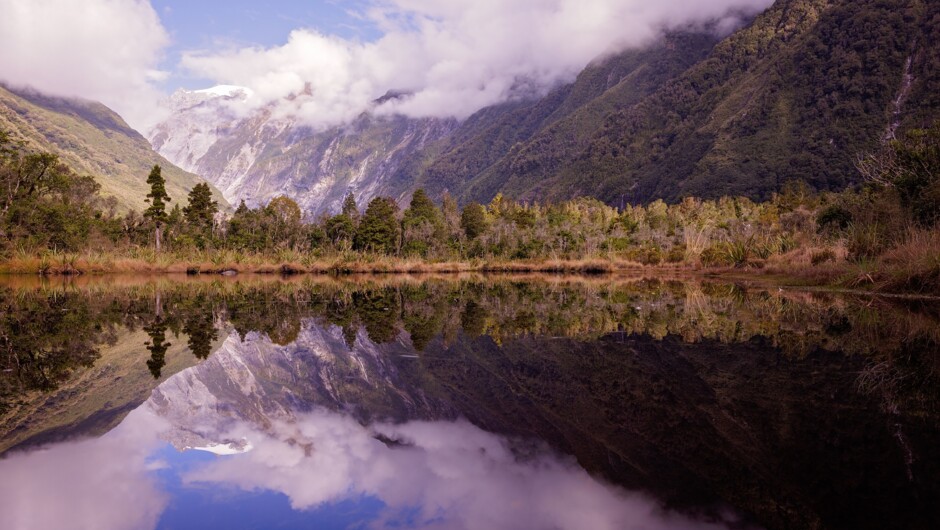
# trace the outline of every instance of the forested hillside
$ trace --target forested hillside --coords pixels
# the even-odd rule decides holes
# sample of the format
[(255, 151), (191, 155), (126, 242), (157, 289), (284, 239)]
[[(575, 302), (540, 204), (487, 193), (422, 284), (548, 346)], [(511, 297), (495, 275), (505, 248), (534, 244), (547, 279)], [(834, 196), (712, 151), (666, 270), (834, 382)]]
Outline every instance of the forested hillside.
[[(873, 149), (898, 130), (927, 126), (940, 115), (940, 48), (940, 3), (917, 0), (780, 0), (750, 25), (717, 44), (707, 57), (637, 102), (624, 99), (598, 113), (596, 102), (579, 109), (559, 124), (541, 130), (524, 144), (513, 146), (497, 163), (472, 175), (460, 194), (466, 199), (489, 200), (497, 191), (519, 198), (554, 199), (590, 194), (612, 204), (658, 199), (676, 200), (687, 195), (713, 197), (731, 193), (761, 199), (791, 180), (804, 180), (817, 189), (841, 189), (860, 180), (853, 164), (859, 155)], [(444, 159), (432, 164), (425, 174), (439, 180), (444, 166), (467, 166)], [(600, 101), (625, 88), (620, 84), (603, 95)]]
[(451, 135), (420, 153), (398, 171), (398, 185), (404, 188), (424, 186), (435, 196), (446, 190), (470, 197), (491, 197), (502, 182), (500, 177), (510, 172), (507, 162), (533, 146), (544, 146), (552, 159), (546, 164), (556, 167), (575, 153), (577, 147), (591, 137), (606, 115), (621, 108), (635, 104), (653, 92), (665, 82), (681, 73), (705, 57), (718, 40), (710, 31), (675, 32), (646, 49), (629, 51), (599, 60), (585, 69), (572, 84), (561, 86), (543, 98), (513, 102), (481, 110), (466, 121)]

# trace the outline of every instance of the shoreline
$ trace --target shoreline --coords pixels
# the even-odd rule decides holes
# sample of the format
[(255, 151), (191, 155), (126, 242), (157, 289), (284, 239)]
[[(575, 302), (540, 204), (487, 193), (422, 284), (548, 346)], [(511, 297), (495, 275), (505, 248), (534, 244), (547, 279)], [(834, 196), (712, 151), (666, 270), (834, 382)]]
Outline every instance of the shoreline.
[(483, 260), (431, 262), (419, 259), (404, 259), (381, 256), (358, 256), (356, 260), (340, 257), (329, 259), (280, 260), (256, 255), (244, 256), (244, 260), (217, 262), (171, 256), (158, 256), (154, 259), (70, 255), (52, 259), (40, 257), (19, 258), (0, 261), (0, 277), (101, 277), (126, 275), (187, 276), (195, 277), (256, 275), (261, 276), (297, 276), (312, 275), (345, 277), (360, 276), (401, 275), (519, 274), (573, 275), (599, 277), (624, 275), (649, 277), (692, 276), (706, 279), (768, 283), (783, 288), (910, 299), (939, 300), (940, 293), (900, 289), (890, 282), (879, 281), (874, 277), (889, 275), (891, 271), (873, 271), (860, 274), (848, 263), (808, 268), (800, 265), (784, 266), (778, 263), (761, 263), (751, 267), (704, 267), (700, 265), (678, 264), (645, 265), (631, 261), (603, 258), (495, 261)]
[(199, 260), (175, 259), (157, 261), (134, 258), (64, 258), (53, 264), (42, 258), (31, 258), (0, 261), (0, 274), (14, 275), (23, 274), (53, 276), (121, 274), (230, 274), (332, 274), (337, 275), (354, 274), (479, 273), (557, 273), (602, 274), (657, 271), (674, 272), (699, 272), (705, 269), (682, 265), (645, 265), (630, 261), (590, 258), (574, 260), (565, 259), (493, 261), (489, 260), (449, 261), (436, 262), (418, 259), (405, 259), (369, 256), (363, 259), (349, 260), (343, 258), (304, 260), (259, 259), (254, 255), (242, 261), (227, 261), (220, 263)]

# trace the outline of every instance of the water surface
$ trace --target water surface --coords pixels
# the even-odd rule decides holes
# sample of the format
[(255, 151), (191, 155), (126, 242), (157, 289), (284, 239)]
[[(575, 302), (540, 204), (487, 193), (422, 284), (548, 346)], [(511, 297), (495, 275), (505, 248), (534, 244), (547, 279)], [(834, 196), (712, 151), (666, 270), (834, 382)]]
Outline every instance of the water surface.
[(940, 309), (937, 305), (688, 279), (473, 275), (452, 277), (145, 278), (0, 278), (0, 528), (464, 528), (468, 529), (902, 528), (938, 528), (940, 489)]

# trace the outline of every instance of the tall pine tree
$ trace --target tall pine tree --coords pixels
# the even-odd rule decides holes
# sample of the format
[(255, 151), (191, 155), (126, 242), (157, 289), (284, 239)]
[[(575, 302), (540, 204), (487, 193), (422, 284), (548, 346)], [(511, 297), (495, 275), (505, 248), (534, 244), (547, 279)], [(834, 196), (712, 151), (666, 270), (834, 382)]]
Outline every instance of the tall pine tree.
[(358, 222), (359, 216), (359, 212), (355, 197), (351, 191), (345, 196), (342, 208), (342, 215), (346, 215), (354, 224)]
[(144, 211), (144, 217), (152, 220), (155, 225), (155, 244), (157, 252), (161, 252), (162, 238), (162, 231), (163, 225), (168, 221), (168, 215), (166, 209), (166, 204), (171, 201), (165, 186), (165, 180), (161, 174), (161, 169), (159, 165), (155, 165), (152, 169), (147, 179), (147, 183), (151, 185), (151, 190), (147, 197), (147, 202), (150, 202), (150, 206)]

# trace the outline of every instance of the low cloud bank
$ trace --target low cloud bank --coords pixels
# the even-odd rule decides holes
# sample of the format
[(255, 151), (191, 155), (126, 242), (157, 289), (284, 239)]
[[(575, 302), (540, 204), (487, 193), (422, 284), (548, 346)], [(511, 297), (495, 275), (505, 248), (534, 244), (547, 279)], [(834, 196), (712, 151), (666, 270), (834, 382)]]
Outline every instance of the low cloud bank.
[[(453, 0), (445, 3), (434, 0), (391, 0), (374, 4), (364, 15), (382, 30), (383, 36), (374, 42), (357, 42), (304, 29), (293, 30), (284, 46), (186, 53), (181, 66), (195, 75), (222, 83), (246, 86), (255, 92), (247, 106), (273, 105), (275, 116), (295, 118), (308, 125), (321, 128), (349, 121), (367, 109), (416, 117), (449, 117), (464, 118), (483, 107), (515, 98), (542, 94), (559, 83), (571, 81), (590, 61), (609, 53), (647, 45), (669, 29), (710, 23), (724, 33), (740, 25), (743, 18), (769, 6), (772, 0), (596, 0), (586, 3), (581, 0)], [(374, 101), (389, 91), (406, 92), (406, 97), (391, 98), (376, 107)]]

